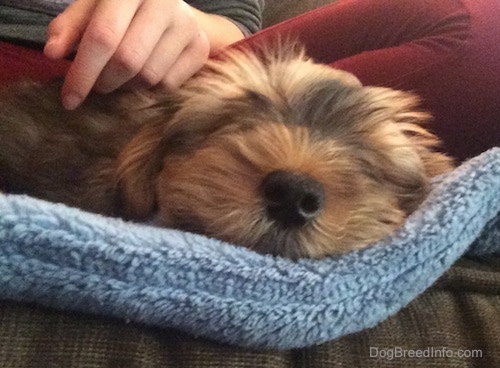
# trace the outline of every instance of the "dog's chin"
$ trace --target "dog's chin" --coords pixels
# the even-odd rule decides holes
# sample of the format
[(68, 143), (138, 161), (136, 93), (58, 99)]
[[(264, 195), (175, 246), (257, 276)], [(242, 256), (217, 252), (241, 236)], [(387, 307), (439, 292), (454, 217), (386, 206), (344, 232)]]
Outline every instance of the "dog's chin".
[(302, 258), (320, 259), (329, 256), (337, 256), (353, 250), (364, 248), (369, 244), (379, 241), (389, 236), (402, 224), (403, 217), (401, 213), (398, 217), (399, 222), (373, 224), (369, 232), (356, 232), (357, 228), (366, 230), (368, 221), (356, 220), (360, 223), (352, 223), (352, 227), (339, 232), (335, 235), (331, 233), (323, 235), (314, 223), (306, 224), (299, 228), (285, 228), (271, 220), (266, 220), (266, 231), (261, 233), (257, 236), (246, 227), (239, 229), (235, 228), (233, 223), (229, 225), (233, 228), (234, 233), (230, 234), (218, 229), (214, 229), (212, 225), (190, 216), (166, 220), (161, 218), (155, 218), (154, 225), (176, 229), (217, 239), (233, 245), (241, 246), (261, 254), (288, 258), (295, 261)]

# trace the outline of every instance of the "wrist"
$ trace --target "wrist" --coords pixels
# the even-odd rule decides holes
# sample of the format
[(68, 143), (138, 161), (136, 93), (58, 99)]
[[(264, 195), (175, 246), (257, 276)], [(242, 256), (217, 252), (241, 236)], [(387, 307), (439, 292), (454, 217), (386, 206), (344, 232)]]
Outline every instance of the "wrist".
[(194, 8), (192, 8), (196, 19), (201, 29), (207, 36), (210, 46), (210, 54), (214, 54), (227, 46), (244, 38), (244, 35), (241, 29), (233, 22), (227, 18), (219, 15), (206, 13)]

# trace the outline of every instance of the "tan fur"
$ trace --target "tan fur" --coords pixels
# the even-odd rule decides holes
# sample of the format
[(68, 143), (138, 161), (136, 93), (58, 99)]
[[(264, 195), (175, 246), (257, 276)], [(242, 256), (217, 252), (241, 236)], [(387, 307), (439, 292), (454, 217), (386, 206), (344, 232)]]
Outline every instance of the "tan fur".
[[(1, 96), (0, 111), (9, 111), (9, 118), (0, 118), (0, 139), (11, 142), (36, 141), (0, 148), (0, 185), (11, 192), (24, 192), (101, 213), (139, 220), (155, 217), (158, 224), (201, 233), (262, 252), (291, 257), (321, 257), (362, 247), (391, 233), (424, 199), (428, 191), (429, 178), (451, 169), (451, 159), (436, 151), (439, 140), (424, 128), (430, 116), (418, 110), (418, 99), (410, 94), (379, 87), (363, 87), (352, 74), (314, 63), (298, 47), (283, 47), (277, 51), (233, 50), (214, 60), (176, 93), (166, 96), (117, 95), (106, 97), (107, 102), (90, 101), (77, 113), (66, 112), (54, 104), (58, 89), (39, 99), (41, 88), (35, 86), (11, 88)], [(321, 186), (324, 199), (319, 212), (299, 226), (285, 226), (274, 219), (270, 214), (262, 187), (266, 177), (277, 170), (305, 177)], [(72, 144), (49, 142), (56, 131)], [(67, 174), (50, 175), (49, 168), (37, 171), (44, 161), (51, 162), (54, 172)], [(116, 147), (98, 139), (104, 129)], [(73, 172), (86, 172), (77, 182), (70, 179)], [(55, 156), (68, 158), (63, 162), (56, 162)], [(90, 128), (80, 129), (81, 124), (91, 124)], [(26, 95), (31, 102), (25, 106)], [(43, 108), (51, 103), (52, 109)]]

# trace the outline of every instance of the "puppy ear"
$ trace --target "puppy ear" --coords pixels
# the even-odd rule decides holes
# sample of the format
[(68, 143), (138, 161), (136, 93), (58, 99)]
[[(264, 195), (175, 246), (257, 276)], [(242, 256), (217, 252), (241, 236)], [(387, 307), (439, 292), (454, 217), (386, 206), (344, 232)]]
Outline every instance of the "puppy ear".
[(165, 157), (171, 155), (180, 156), (188, 154), (194, 150), (207, 134), (225, 124), (222, 122), (216, 123), (202, 115), (193, 114), (189, 108), (183, 110), (183, 100), (173, 95), (169, 96), (149, 110), (149, 115), (140, 130), (128, 143), (118, 156), (117, 165), (117, 173), (118, 211), (124, 218), (139, 220), (144, 220), (151, 216), (157, 209), (157, 178), (163, 168)]
[(161, 170), (165, 153), (162, 147), (164, 124), (159, 120), (146, 123), (142, 128), (125, 147), (118, 157), (117, 174), (117, 187), (120, 199), (119, 207), (119, 211), (125, 218), (138, 220), (145, 219), (150, 216), (156, 210), (156, 189), (155, 185), (157, 176)]
[(371, 130), (367, 144), (371, 151), (369, 159), (372, 167), (377, 169), (380, 182), (387, 182), (397, 196), (400, 208), (407, 214), (413, 212), (424, 199), (429, 190), (430, 177), (449, 171), (452, 167), (452, 160), (445, 155), (437, 151), (441, 143), (437, 137), (425, 129), (431, 119), (428, 113), (420, 109), (420, 102), (417, 96), (406, 92), (397, 91), (379, 87), (367, 87), (371, 97), (372, 120), (378, 128)]
[(420, 98), (412, 93), (375, 87), (373, 88), (376, 92), (380, 91), (381, 99), (387, 103), (387, 109), (392, 116), (391, 120), (395, 122), (401, 132), (409, 141), (409, 145), (418, 155), (423, 165), (425, 173), (429, 178), (452, 170), (454, 166), (453, 159), (440, 151), (442, 148), (442, 143), (439, 138), (428, 130), (432, 125), (433, 116), (422, 109)]
[(449, 156), (439, 151), (442, 145), (442, 143), (439, 138), (422, 127), (413, 124), (410, 124), (402, 126), (402, 131), (410, 141), (421, 160), (426, 173), (429, 178), (451, 171), (455, 167), (454, 160)]

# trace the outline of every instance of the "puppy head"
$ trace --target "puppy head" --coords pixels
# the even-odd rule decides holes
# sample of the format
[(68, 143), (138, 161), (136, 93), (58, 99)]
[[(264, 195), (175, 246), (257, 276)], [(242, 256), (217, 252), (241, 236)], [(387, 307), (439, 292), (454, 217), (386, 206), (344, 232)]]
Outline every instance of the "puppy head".
[(129, 215), (143, 216), (155, 211), (162, 225), (201, 233), (262, 252), (291, 257), (319, 257), (359, 248), (392, 232), (422, 201), (428, 190), (428, 177), (449, 169), (449, 159), (433, 151), (438, 140), (420, 126), (429, 116), (415, 109), (418, 100), (412, 95), (384, 88), (362, 86), (353, 75), (312, 62), (301, 50), (289, 49), (258, 54), (243, 50), (233, 50), (218, 60), (211, 61), (200, 74), (185, 85), (175, 97), (176, 110), (169, 118), (152, 121), (128, 146), (121, 155), (120, 182)]

